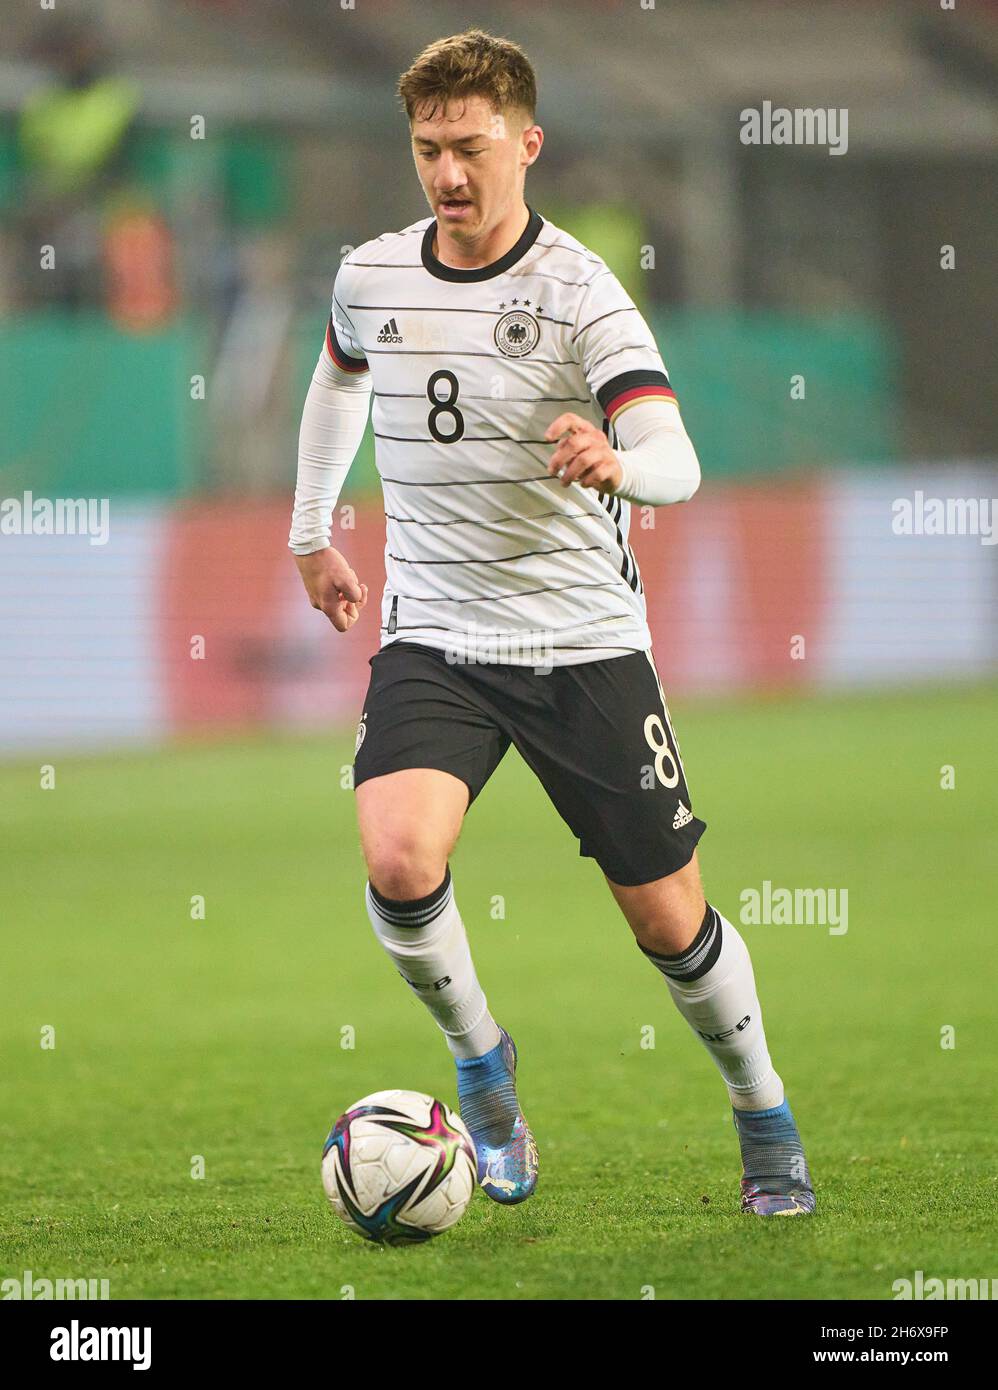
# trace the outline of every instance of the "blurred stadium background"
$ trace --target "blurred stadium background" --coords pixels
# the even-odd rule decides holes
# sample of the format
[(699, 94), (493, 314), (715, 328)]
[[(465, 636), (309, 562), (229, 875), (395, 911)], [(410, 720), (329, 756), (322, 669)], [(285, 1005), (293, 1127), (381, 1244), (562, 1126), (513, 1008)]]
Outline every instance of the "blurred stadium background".
[[(660, 663), (671, 693), (876, 684), (982, 676), (998, 662), (994, 617), (997, 548), (965, 536), (897, 538), (891, 527), (893, 498), (995, 496), (996, 401), (983, 358), (995, 315), (993, 183), (998, 145), (998, 6), (965, 0), (951, 13), (933, 3), (704, 1), (700, 3), (474, 4), (249, 0), (61, 0), (56, 11), (9, 6), (0, 75), (0, 386), (4, 413), (0, 497), (109, 498), (110, 543), (93, 547), (85, 538), (0, 535), (0, 751), (17, 752), (161, 740), (179, 733), (353, 722), (377, 640), (375, 603), (347, 641), (336, 640), (306, 603), (285, 545), (301, 402), (321, 342), (335, 268), (345, 248), (425, 215), (393, 82), (425, 41), (477, 23), (522, 42), (538, 68), (545, 149), (528, 182), (528, 201), (604, 255), (652, 321), (703, 464), (705, 483), (695, 504), (633, 521)], [(849, 153), (835, 158), (824, 147), (749, 147), (739, 142), (739, 110), (768, 99), (777, 105), (848, 107)], [(369, 437), (345, 490), (357, 527), (340, 540), (374, 592), (380, 586), (383, 531)], [(192, 635), (206, 638), (206, 660), (190, 660)], [(940, 268), (945, 245), (955, 247), (956, 269)]]

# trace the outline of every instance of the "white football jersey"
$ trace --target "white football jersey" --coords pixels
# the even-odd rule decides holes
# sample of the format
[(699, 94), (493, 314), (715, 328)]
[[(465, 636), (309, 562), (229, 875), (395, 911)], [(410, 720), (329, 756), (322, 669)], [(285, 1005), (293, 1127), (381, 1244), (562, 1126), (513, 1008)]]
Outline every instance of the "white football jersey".
[(434, 217), (361, 245), (343, 261), (336, 278), (326, 348), (337, 367), (373, 376), (372, 421), (387, 521), (386, 582), (382, 607), (382, 646), (408, 640), (446, 651), (456, 660), (499, 660), (536, 666), (541, 648), (553, 665), (595, 660), (650, 648), (643, 587), (628, 541), (629, 503), (574, 484), (567, 488), (545, 471), (553, 449), (543, 435), (556, 416), (571, 411), (603, 428), (615, 448), (614, 419), (636, 400), (675, 399), (653, 333), (604, 260), (531, 209), (527, 229), (505, 256), (489, 266), (470, 270), (447, 267), (433, 253)]

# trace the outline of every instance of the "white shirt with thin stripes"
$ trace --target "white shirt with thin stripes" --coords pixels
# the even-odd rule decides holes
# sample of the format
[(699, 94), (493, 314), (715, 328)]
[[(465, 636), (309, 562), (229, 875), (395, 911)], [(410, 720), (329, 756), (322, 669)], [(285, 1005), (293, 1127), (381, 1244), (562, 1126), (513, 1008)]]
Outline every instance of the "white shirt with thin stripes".
[[(627, 540), (631, 506), (621, 498), (562, 483), (546, 473), (552, 446), (543, 439), (546, 427), (567, 410), (603, 427), (616, 446), (615, 420), (632, 405), (676, 400), (650, 328), (605, 262), (533, 210), (517, 246), (492, 265), (468, 272), (448, 267), (433, 255), (433, 217), (361, 245), (344, 260), (337, 274), (324, 354), (340, 380), (354, 379), (353, 411), (372, 387), (372, 424), (386, 515), (386, 581), (381, 610), (381, 645), (409, 640), (447, 652), (450, 660), (498, 660), (527, 665), (570, 664), (650, 649), (641, 576)], [(290, 543), (300, 554), (316, 546), (298, 505)]]

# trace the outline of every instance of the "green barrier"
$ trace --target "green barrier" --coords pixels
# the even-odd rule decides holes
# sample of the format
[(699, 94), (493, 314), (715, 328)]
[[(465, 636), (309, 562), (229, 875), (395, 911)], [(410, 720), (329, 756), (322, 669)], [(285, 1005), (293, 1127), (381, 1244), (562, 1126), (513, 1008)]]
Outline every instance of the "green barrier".
[(28, 489), (51, 496), (177, 495), (195, 490), (205, 482), (203, 464), (207, 404), (190, 399), (192, 364), (206, 361), (199, 326), (185, 321), (157, 333), (134, 335), (121, 332), (100, 315), (67, 316), (53, 311), (0, 322), (0, 394), (4, 414), (0, 447), (0, 488), (7, 496)]
[[(0, 459), (0, 486), (7, 496), (28, 488), (51, 495), (180, 495), (211, 486), (208, 403), (191, 399), (190, 375), (210, 362), (203, 325), (187, 318), (151, 334), (124, 334), (99, 315), (66, 316), (54, 310), (0, 323), (0, 394), (4, 415)], [(897, 457), (896, 350), (882, 328), (861, 316), (807, 320), (774, 314), (730, 314), (683, 310), (652, 312), (651, 322), (682, 406), (683, 415), (708, 478), (880, 463)], [(298, 416), (322, 340), (322, 316), (309, 313), (297, 322), (293, 345), (293, 378), (286, 404), (287, 484), (292, 485)], [(378, 487), (370, 424), (343, 493), (349, 498)]]
[(821, 467), (883, 463), (897, 457), (899, 440), (897, 372), (898, 353), (892, 337), (881, 325), (862, 315), (807, 317), (761, 312), (748, 313), (680, 310), (653, 312), (649, 319), (682, 408), (683, 417), (707, 476), (766, 474)]

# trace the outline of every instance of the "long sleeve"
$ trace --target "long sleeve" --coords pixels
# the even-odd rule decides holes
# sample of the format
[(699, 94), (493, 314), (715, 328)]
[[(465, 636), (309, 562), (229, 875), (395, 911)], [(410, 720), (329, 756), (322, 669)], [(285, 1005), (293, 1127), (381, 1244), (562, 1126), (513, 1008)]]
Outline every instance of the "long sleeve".
[(689, 500), (697, 490), (701, 479), (700, 465), (676, 404), (665, 400), (642, 399), (617, 414), (614, 428), (621, 445), (615, 452), (623, 471), (623, 479), (615, 494), (637, 504), (660, 506)]
[(299, 434), (297, 480), (289, 546), (295, 554), (305, 555), (329, 546), (333, 510), (365, 431), (373, 382), (366, 355), (355, 325), (343, 305), (350, 302), (352, 289), (350, 264), (345, 260), (337, 270), (324, 343), (304, 404)]
[(362, 440), (367, 421), (372, 387), (370, 370), (345, 370), (336, 365), (325, 347), (319, 358), (304, 404), (299, 435), (297, 477), (289, 546), (294, 553), (303, 555), (329, 547), (332, 514), (344, 481)]
[(625, 475), (616, 495), (639, 504), (662, 505), (689, 499), (701, 481), (699, 463), (682, 422), (676, 398), (651, 328), (612, 272), (604, 267), (593, 274), (580, 301), (572, 343), (591, 391), (604, 412), (621, 447), (615, 449)]

